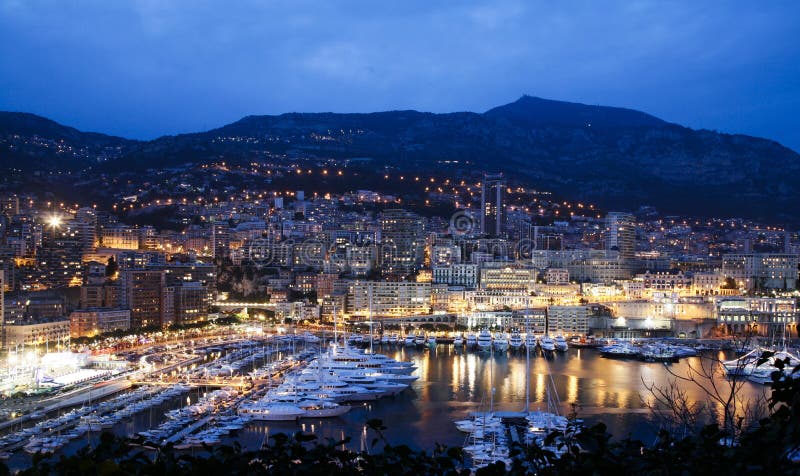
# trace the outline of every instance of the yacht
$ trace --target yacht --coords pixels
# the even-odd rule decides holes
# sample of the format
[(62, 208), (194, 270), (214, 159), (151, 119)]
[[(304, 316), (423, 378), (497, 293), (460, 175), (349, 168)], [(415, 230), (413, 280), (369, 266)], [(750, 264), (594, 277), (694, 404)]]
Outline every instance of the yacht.
[(322, 400), (308, 400), (297, 404), (298, 407), (306, 413), (301, 418), (328, 418), (341, 416), (351, 410), (351, 406), (338, 404), (333, 402)]
[(559, 335), (554, 338), (554, 349), (560, 352), (564, 352), (567, 350), (568, 346), (567, 342), (563, 335)]
[(789, 364), (784, 367), (783, 372), (785, 375), (800, 378), (800, 374), (793, 373), (796, 366), (800, 364), (800, 357), (797, 356), (785, 350), (776, 352), (762, 363), (758, 365), (762, 355), (768, 349), (758, 348), (739, 358), (732, 361), (722, 362), (728, 375), (739, 375), (747, 377), (750, 381), (761, 384), (772, 384), (772, 374), (780, 370), (775, 364), (776, 360), (780, 360), (789, 359)]
[(647, 344), (642, 346), (640, 350), (639, 357), (643, 360), (650, 362), (664, 362), (677, 361), (678, 357), (676, 353), (676, 349), (669, 345), (655, 343), (653, 344)]
[(382, 354), (364, 353), (363, 351), (345, 348), (334, 347), (327, 358), (336, 363), (351, 363), (358, 367), (367, 369), (376, 370), (384, 373), (401, 374), (411, 374), (416, 368), (413, 363), (398, 361)]
[(509, 347), (509, 342), (507, 338), (505, 333), (501, 332), (495, 335), (493, 341), (494, 348), (496, 351), (503, 352), (507, 351)]
[(389, 337), (387, 334), (383, 334), (380, 339), (380, 344), (383, 345), (388, 345), (389, 343)]
[(422, 347), (426, 344), (426, 339), (424, 335), (422, 334), (418, 334), (415, 338), (415, 345), (418, 347)]
[(317, 344), (320, 343), (320, 338), (309, 332), (305, 332), (303, 335), (303, 340), (307, 343), (313, 344)]
[(338, 377), (346, 383), (364, 388), (377, 393), (378, 397), (397, 395), (408, 387), (408, 385), (400, 383), (378, 379), (364, 375), (358, 375), (353, 374), (349, 375), (342, 375)]
[(307, 414), (304, 410), (297, 406), (290, 404), (265, 401), (262, 400), (257, 402), (245, 403), (239, 406), (238, 413), (257, 421), (293, 421)]
[(620, 358), (630, 358), (639, 356), (641, 350), (629, 342), (623, 342), (608, 345), (599, 348), (599, 352), (605, 357)]
[(594, 347), (598, 346), (598, 344), (593, 336), (578, 337), (576, 336), (570, 339), (569, 344), (571, 347), (582, 348), (586, 347), (587, 348)]
[(466, 346), (471, 349), (476, 347), (478, 344), (476, 335), (473, 333), (468, 333), (466, 337)]
[(509, 345), (512, 351), (519, 351), (523, 344), (523, 340), (519, 332), (513, 331), (509, 340)]
[(432, 335), (427, 338), (427, 345), (431, 348), (435, 348), (437, 344), (437, 340), (435, 336)]
[(553, 352), (555, 349), (555, 342), (552, 338), (546, 335), (540, 337), (539, 344), (543, 352)]
[(388, 343), (391, 345), (396, 345), (398, 342), (398, 335), (396, 334), (392, 334), (389, 336)]
[(530, 350), (535, 350), (535, 349), (537, 345), (537, 341), (536, 336), (532, 333), (527, 333), (525, 337), (525, 347)]
[(404, 345), (407, 346), (414, 346), (416, 345), (415, 340), (416, 340), (414, 334), (410, 334), (405, 337), (404, 341)]
[(492, 346), (492, 336), (488, 329), (483, 328), (480, 332), (477, 338), (477, 346), (479, 350), (486, 351), (490, 351)]
[(459, 335), (456, 335), (453, 341), (453, 343), (454, 347), (459, 348), (463, 346), (464, 344), (464, 340), (461, 334), (457, 334)]

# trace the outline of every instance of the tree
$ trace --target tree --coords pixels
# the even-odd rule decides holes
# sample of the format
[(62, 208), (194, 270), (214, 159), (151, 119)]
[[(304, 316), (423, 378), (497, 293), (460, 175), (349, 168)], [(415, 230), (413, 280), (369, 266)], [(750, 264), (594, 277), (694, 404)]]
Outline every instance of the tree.
[(738, 287), (735, 280), (731, 277), (726, 277), (723, 282), (723, 284), (719, 287), (722, 289), (733, 290), (738, 289)]
[(112, 255), (108, 260), (105, 270), (105, 276), (108, 278), (112, 278), (116, 276), (118, 272), (119, 268), (118, 264)]

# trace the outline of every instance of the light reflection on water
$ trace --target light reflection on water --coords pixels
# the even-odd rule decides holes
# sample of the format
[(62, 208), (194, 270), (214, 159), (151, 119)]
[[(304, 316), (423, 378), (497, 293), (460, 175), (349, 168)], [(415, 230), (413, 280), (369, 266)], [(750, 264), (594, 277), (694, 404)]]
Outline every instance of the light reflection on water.
[[(523, 409), (525, 402), (525, 354), (491, 354), (455, 350), (452, 346), (440, 345), (434, 350), (400, 347), (383, 351), (394, 359), (413, 361), (417, 366), (419, 379), (404, 394), (354, 409), (343, 417), (332, 420), (316, 420), (316, 436), (341, 440), (343, 434), (352, 436), (350, 447), (357, 449), (365, 444), (369, 447), (375, 434), (364, 435), (364, 424), (371, 418), (381, 419), (387, 428), (385, 434), (391, 443), (429, 449), (437, 442), (449, 445), (462, 445), (465, 437), (455, 429), (453, 422), (466, 416), (469, 412), (488, 409), (490, 389), (495, 388), (494, 402), (496, 410), (518, 411)], [(547, 387), (555, 385), (563, 414), (569, 413), (572, 402), (578, 405), (578, 415), (588, 423), (604, 421), (613, 435), (621, 437), (630, 435), (650, 442), (658, 429), (648, 422), (647, 386), (653, 384), (663, 386), (671, 379), (669, 371), (684, 375), (688, 365), (698, 366), (700, 358), (692, 358), (670, 365), (604, 358), (592, 349), (571, 349), (567, 352), (547, 358), (531, 353), (530, 368), (530, 408), (547, 410)], [(253, 428), (269, 428), (272, 433), (297, 431), (299, 427), (293, 423), (270, 424), (258, 423)], [(765, 391), (764, 387), (746, 383), (742, 391), (744, 397), (752, 398)], [(701, 390), (686, 385), (687, 396), (694, 399), (705, 398)], [(248, 441), (247, 430), (238, 439)]]
[[(469, 412), (488, 409), (490, 388), (495, 387), (494, 404), (496, 410), (520, 411), (525, 405), (525, 355), (476, 353), (456, 350), (451, 346), (441, 345), (434, 350), (400, 347), (383, 351), (395, 359), (413, 361), (417, 366), (419, 379), (407, 390), (398, 396), (356, 406), (345, 416), (334, 419), (304, 419), (299, 422), (255, 422), (224, 441), (230, 443), (237, 441), (246, 449), (256, 449), (277, 433), (312, 432), (321, 440), (341, 441), (350, 436), (349, 448), (371, 450), (375, 435), (364, 427), (369, 419), (380, 419), (387, 428), (385, 435), (389, 442), (429, 450), (438, 442), (450, 446), (464, 444), (464, 435), (457, 431), (453, 422), (466, 416)], [(578, 404), (578, 415), (588, 423), (604, 421), (613, 435), (620, 437), (631, 435), (646, 442), (652, 441), (658, 429), (648, 422), (648, 385), (664, 386), (671, 378), (670, 371), (683, 376), (689, 365), (698, 366), (701, 358), (689, 358), (668, 367), (663, 364), (607, 359), (590, 349), (571, 349), (567, 352), (547, 358), (532, 355), (530, 362), (530, 408), (547, 410), (547, 388), (552, 380), (557, 392), (563, 414), (569, 413), (571, 404)], [(113, 431), (120, 435), (129, 435), (158, 424), (166, 410), (183, 405), (181, 397), (169, 404), (140, 413), (132, 420), (121, 423)], [(745, 383), (742, 389), (743, 400), (751, 400), (767, 391), (766, 387)], [(697, 387), (683, 385), (687, 395), (693, 399), (705, 398)], [(70, 443), (65, 451), (69, 453), (86, 443), (85, 439)], [(27, 455), (19, 454), (13, 458), (24, 468)], [(200, 389), (191, 393), (193, 402), (200, 396)]]

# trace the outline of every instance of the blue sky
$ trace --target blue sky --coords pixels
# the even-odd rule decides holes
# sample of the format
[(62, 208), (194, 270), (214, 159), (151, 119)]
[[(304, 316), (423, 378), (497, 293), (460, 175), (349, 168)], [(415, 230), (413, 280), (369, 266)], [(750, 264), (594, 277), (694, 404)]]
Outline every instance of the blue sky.
[(33, 112), (81, 129), (139, 138), (214, 128), (247, 115), (303, 111), (365, 112), (392, 109), (414, 109), (437, 112), (482, 111), (529, 94), (552, 99), (635, 108), (686, 126), (769, 137), (800, 151), (800, 2), (674, 1), (547, 2), (500, 0), (487, 2), (377, 1), (356, 2), (152, 0), (128, 1), (75, 1), (0, 0), (0, 109)]

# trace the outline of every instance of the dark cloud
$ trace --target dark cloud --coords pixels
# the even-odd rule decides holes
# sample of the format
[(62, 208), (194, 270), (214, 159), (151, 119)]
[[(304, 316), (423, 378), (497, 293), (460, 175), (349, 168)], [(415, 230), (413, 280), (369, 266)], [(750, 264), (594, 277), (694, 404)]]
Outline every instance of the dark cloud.
[(539, 2), (500, 0), (485, 2), (350, 2), (174, 1), (84, 2), (0, 0), (0, 108), (35, 112), (80, 128), (142, 138), (214, 127), (248, 114), (272, 114), (290, 111), (365, 111), (411, 108), (430, 111), (483, 110), (510, 101), (525, 93), (556, 99), (636, 108), (684, 125), (770, 137), (800, 150), (800, 131), (793, 125), (800, 101), (800, 2)]

